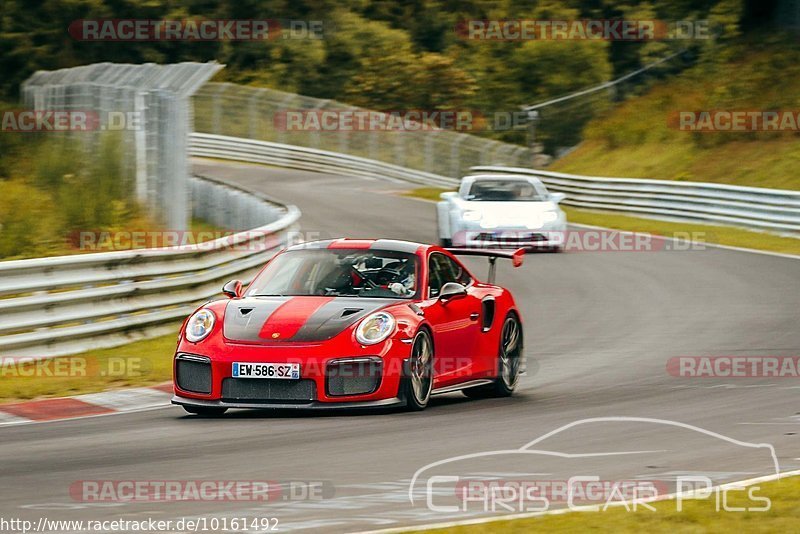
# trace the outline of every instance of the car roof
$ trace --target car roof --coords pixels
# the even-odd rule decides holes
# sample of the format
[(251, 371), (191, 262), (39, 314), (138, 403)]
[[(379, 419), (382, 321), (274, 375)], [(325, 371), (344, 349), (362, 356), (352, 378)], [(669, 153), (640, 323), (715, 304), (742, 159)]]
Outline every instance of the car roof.
[(358, 249), (387, 250), (399, 252), (414, 253), (420, 253), (431, 247), (431, 245), (401, 240), (387, 239), (362, 239), (339, 238), (335, 239), (331, 239), (305, 242), (287, 247), (287, 251), (311, 249)]
[(541, 183), (541, 180), (535, 176), (519, 174), (481, 174), (477, 175), (469, 175), (462, 178), (462, 182), (471, 182), (487, 180), (521, 181), (537, 183)]
[(496, 173), (492, 174), (477, 174), (464, 176), (461, 180), (458, 191), (459, 196), (463, 199), (469, 192), (474, 184), (477, 182), (493, 180), (500, 180), (508, 182), (524, 182), (532, 185), (536, 188), (546, 192), (546, 188), (539, 178), (530, 175), (516, 174), (501, 174)]

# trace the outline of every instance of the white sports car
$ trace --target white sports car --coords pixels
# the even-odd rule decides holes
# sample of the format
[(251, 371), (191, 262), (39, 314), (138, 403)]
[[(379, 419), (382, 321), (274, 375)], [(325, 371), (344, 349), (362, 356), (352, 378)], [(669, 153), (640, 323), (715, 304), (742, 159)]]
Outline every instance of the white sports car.
[(520, 175), (476, 175), (463, 177), (458, 192), (443, 192), (437, 206), (438, 231), (442, 246), (478, 248), (523, 247), (559, 250), (563, 247), (567, 222), (565, 214), (558, 204), (566, 197), (563, 193), (549, 193), (544, 185), (535, 177)]

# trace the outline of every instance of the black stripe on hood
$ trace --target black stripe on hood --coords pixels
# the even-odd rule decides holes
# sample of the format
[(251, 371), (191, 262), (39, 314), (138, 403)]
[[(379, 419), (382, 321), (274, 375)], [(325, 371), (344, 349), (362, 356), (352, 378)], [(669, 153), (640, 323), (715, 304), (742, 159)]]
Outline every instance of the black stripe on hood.
[(254, 297), (230, 301), (226, 307), (224, 317), (223, 333), (225, 338), (233, 341), (277, 343), (294, 341), (309, 342), (322, 341), (331, 339), (369, 314), (389, 305), (396, 303), (397, 299), (372, 298), (336, 297), (322, 306), (309, 316), (294, 336), (283, 339), (266, 339), (259, 337), (264, 325), (277, 308), (290, 299), (302, 299), (307, 297), (296, 296), (292, 297)]
[(395, 299), (337, 297), (317, 310), (290, 340), (295, 341), (321, 341), (331, 339), (367, 315), (395, 302)]

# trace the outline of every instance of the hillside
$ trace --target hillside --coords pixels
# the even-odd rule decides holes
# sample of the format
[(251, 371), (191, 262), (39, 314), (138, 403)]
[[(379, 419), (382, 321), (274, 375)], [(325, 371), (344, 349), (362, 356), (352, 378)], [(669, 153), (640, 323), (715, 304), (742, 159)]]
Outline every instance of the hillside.
[(794, 41), (772, 36), (771, 43), (754, 45), (757, 39), (748, 40), (726, 50), (715, 63), (700, 63), (669, 81), (654, 86), (642, 96), (632, 98), (589, 123), (583, 141), (576, 150), (552, 164), (550, 170), (580, 174), (692, 181), (701, 181), (800, 190), (800, 132), (687, 132), (668, 125), (669, 118), (679, 111), (730, 110), (792, 110), (796, 116), (800, 108), (800, 50)]

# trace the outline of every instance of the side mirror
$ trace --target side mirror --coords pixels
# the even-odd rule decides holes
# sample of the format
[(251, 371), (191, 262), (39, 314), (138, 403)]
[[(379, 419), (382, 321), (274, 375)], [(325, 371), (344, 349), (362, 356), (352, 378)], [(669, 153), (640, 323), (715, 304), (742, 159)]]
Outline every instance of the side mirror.
[(453, 191), (448, 191), (440, 194), (440, 199), (444, 200), (448, 200), (452, 198), (456, 198), (458, 195), (458, 193)]
[(550, 196), (551, 201), (555, 202), (557, 204), (564, 200), (566, 198), (566, 194), (558, 192), (556, 193), (551, 193)]
[(462, 285), (455, 282), (448, 282), (440, 289), (439, 300), (443, 302), (447, 302), (451, 300), (462, 298), (467, 296), (467, 289)]
[(242, 282), (238, 280), (231, 280), (224, 285), (222, 289), (223, 294), (224, 294), (230, 298), (236, 298), (241, 296), (242, 290)]

